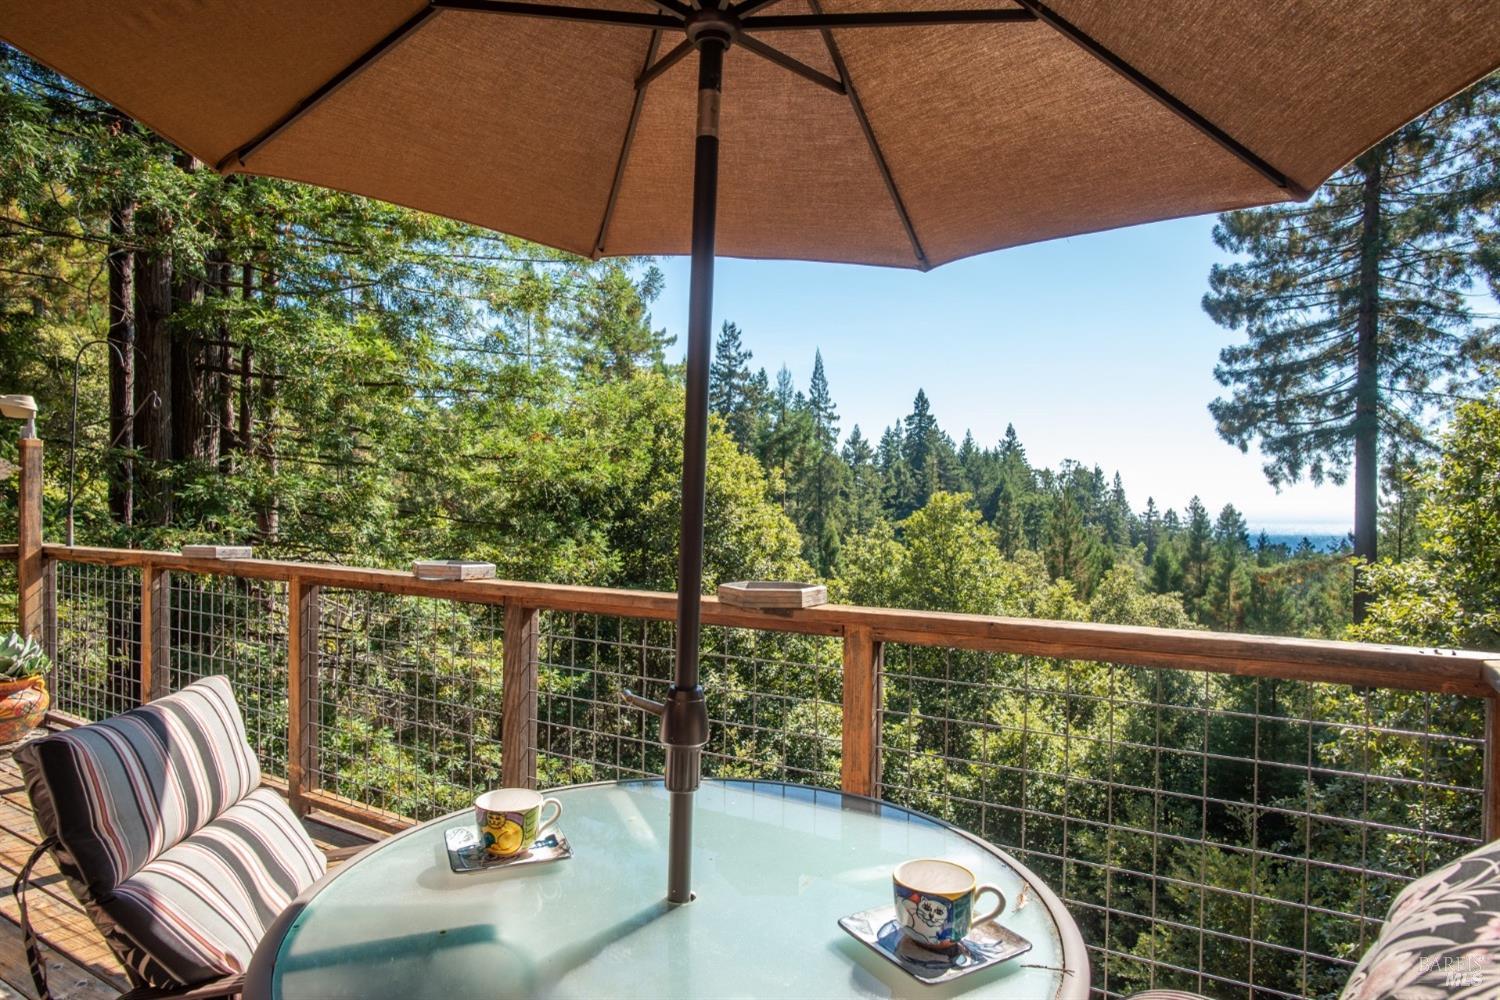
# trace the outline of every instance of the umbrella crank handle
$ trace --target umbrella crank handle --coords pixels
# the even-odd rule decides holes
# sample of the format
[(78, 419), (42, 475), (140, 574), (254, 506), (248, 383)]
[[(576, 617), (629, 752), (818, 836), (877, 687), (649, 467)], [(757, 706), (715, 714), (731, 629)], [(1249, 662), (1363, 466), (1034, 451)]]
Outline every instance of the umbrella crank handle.
[(639, 695), (629, 689), (623, 689), (621, 693), (622, 700), (635, 707), (660, 718), (664, 715), (666, 706), (662, 703)]
[(646, 698), (627, 689), (622, 691), (622, 699), (633, 706), (657, 716), (660, 721), (660, 739), (667, 751), (667, 787), (669, 791), (696, 791), (699, 783), (701, 750), (708, 738), (708, 717), (702, 688), (683, 689), (672, 685), (665, 703)]

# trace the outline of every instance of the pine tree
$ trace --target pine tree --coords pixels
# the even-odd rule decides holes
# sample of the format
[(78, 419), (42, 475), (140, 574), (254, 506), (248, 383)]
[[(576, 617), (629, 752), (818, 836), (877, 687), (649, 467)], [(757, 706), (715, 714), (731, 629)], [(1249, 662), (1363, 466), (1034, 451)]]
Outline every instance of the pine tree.
[(662, 279), (659, 271), (653, 268), (644, 281), (639, 280), (623, 262), (615, 261), (605, 266), (602, 274), (579, 291), (578, 315), (564, 325), (568, 354), (582, 376), (591, 380), (620, 380), (642, 369), (659, 368), (665, 363), (665, 350), (676, 341), (663, 330), (654, 329), (648, 306), (661, 287)]
[(966, 430), (963, 440), (957, 452), (957, 457), (962, 480), (962, 490), (977, 498), (986, 495), (986, 455), (977, 444), (971, 431)]
[(915, 510), (910, 501), (914, 490), (912, 479), (912, 472), (906, 458), (906, 450), (902, 425), (899, 423), (884, 430), (876, 452), (876, 459), (882, 481), (882, 501), (887, 518), (894, 522), (902, 520)]
[(1153, 558), (1159, 542), (1162, 529), (1161, 516), (1153, 497), (1148, 497), (1145, 509), (1141, 519), (1141, 535), (1140, 539), (1145, 549), (1145, 559), (1149, 563)]
[(1232, 504), (1226, 504), (1221, 510), (1215, 523), (1213, 534), (1215, 542), (1221, 551), (1242, 555), (1249, 550), (1248, 528), (1244, 518)]
[(1182, 571), (1185, 603), (1191, 613), (1197, 614), (1201, 610), (1203, 601), (1208, 589), (1213, 555), (1213, 536), (1212, 525), (1206, 510), (1199, 497), (1194, 496), (1189, 503), (1187, 523), (1183, 541)]
[(875, 462), (875, 452), (856, 424), (852, 429), (842, 449), (842, 460), (848, 471), (845, 496), (849, 531), (852, 536), (862, 536), (870, 532), (882, 515), (881, 492), (881, 477)]
[(775, 386), (770, 395), (767, 408), (767, 418), (757, 451), (764, 467), (775, 472), (779, 478), (779, 498), (785, 508), (789, 509), (788, 494), (795, 462), (802, 444), (803, 431), (807, 429), (805, 402), (801, 394), (797, 392), (789, 369), (784, 365), (778, 372)]
[(1214, 550), (1212, 575), (1206, 601), (1211, 623), (1215, 628), (1236, 631), (1243, 627), (1245, 595), (1249, 584), (1246, 567), (1250, 549), (1248, 531), (1244, 518), (1232, 504), (1226, 504), (1218, 516), (1213, 528)]
[(935, 416), (931, 413), (930, 404), (924, 390), (919, 388), (913, 403), (912, 412), (904, 420), (904, 457), (914, 479), (914, 494), (908, 499), (913, 510), (923, 507), (933, 491), (933, 485), (930, 480), (935, 464), (935, 452), (940, 431)]
[(953, 442), (939, 427), (924, 390), (919, 389), (913, 403), (913, 411), (903, 421), (904, 458), (911, 477), (911, 491), (904, 499), (903, 507), (907, 513), (923, 507), (934, 493), (943, 490), (953, 491), (961, 488), (961, 475)]
[(722, 418), (729, 433), (740, 446), (747, 451), (753, 448), (756, 425), (756, 408), (755, 381), (748, 364), (754, 354), (743, 347), (741, 332), (735, 323), (724, 321), (716, 344), (710, 370), (709, 404), (711, 411)]
[(1087, 597), (1102, 570), (1099, 550), (1099, 528), (1086, 524), (1082, 492), (1071, 485), (1058, 495), (1048, 513), (1044, 554), (1049, 572), (1054, 579), (1072, 581), (1082, 596)]
[(815, 350), (815, 360), (807, 398), (809, 411), (813, 419), (818, 441), (831, 451), (836, 444), (838, 436), (838, 419), (836, 407), (832, 399), (820, 350)]
[(1112, 546), (1127, 546), (1131, 544), (1133, 514), (1130, 508), (1121, 477), (1117, 470), (1106, 500), (1103, 523), (1105, 541)]
[[(1330, 180), (1307, 203), (1224, 214), (1213, 236), (1220, 249), (1249, 259), (1212, 268), (1203, 307), (1218, 324), (1247, 333), (1248, 342), (1224, 348), (1214, 375), (1231, 393), (1210, 404), (1221, 437), (1245, 450), (1258, 438), (1268, 479), (1276, 485), (1308, 478), (1342, 482), (1352, 469), (1355, 489), (1354, 554), (1372, 562), (1377, 556), (1378, 479), (1381, 453), (1396, 443), (1426, 449), (1433, 413), (1462, 388), (1489, 332), (1476, 329), (1466, 294), (1482, 271), (1485, 216), (1500, 189), (1492, 164), (1497, 152), (1492, 123), (1500, 108), (1500, 77), (1492, 77), (1387, 137)], [(1366, 599), (1357, 591), (1354, 616), (1362, 617)]]
[(837, 452), (838, 420), (820, 352), (816, 352), (805, 410), (811, 433), (805, 442), (796, 475), (801, 514), (798, 526), (802, 529), (808, 560), (824, 575), (831, 573), (837, 557), (842, 526), (842, 502), (848, 471)]

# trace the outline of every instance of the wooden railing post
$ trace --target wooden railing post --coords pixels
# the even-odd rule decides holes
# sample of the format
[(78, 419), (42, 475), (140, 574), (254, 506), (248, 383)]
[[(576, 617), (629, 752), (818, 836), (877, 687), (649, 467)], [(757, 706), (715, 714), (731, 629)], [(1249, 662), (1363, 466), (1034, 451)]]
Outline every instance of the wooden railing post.
[(170, 573), (147, 562), (141, 571), (138, 697), (142, 704), (170, 692), (170, 626), (171, 622)]
[(846, 792), (874, 797), (879, 795), (881, 772), (880, 756), (881, 702), (880, 690), (884, 644), (874, 640), (870, 628), (861, 626), (849, 626), (845, 628), (843, 648), (843, 740), (841, 787)]
[(320, 588), (294, 576), (288, 587), (288, 744), (287, 773), (289, 803), (298, 816), (306, 815), (309, 806), (306, 795), (316, 787), (319, 734), (318, 685), (319, 662)]
[(18, 551), (17, 556), (18, 578), (18, 626), (22, 635), (35, 638), (39, 642), (45, 641), (44, 591), (45, 587), (42, 523), (43, 447), (41, 440), (25, 437), (19, 443)]
[(540, 628), (538, 608), (506, 603), (504, 620), (502, 692), (502, 784), (507, 787), (535, 787), (537, 779), (536, 756), (537, 677)]
[(1485, 702), (1485, 738), (1483, 760), (1483, 836), (1486, 842), (1500, 838), (1500, 661), (1488, 661), (1482, 665), (1482, 673), (1494, 692)]

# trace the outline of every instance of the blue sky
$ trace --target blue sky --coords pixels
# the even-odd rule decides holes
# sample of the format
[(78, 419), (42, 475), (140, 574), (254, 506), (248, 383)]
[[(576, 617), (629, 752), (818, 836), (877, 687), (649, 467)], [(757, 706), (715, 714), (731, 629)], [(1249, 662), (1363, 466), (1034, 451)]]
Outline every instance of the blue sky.
[[(1211, 243), (1213, 216), (1151, 224), (1012, 249), (946, 265), (928, 273), (857, 266), (720, 259), (718, 263), (714, 329), (726, 318), (739, 324), (757, 365), (773, 374), (784, 363), (804, 390), (820, 347), (845, 435), (856, 422), (870, 438), (908, 412), (918, 387), (925, 389), (940, 423), (958, 441), (969, 428), (981, 444), (993, 445), (1013, 422), (1033, 464), (1055, 466), (1067, 457), (1120, 474), (1137, 510), (1153, 495), (1160, 506), (1182, 509), (1194, 493), (1213, 511), (1232, 501), (1255, 529), (1344, 533), (1352, 522), (1352, 493), (1347, 487), (1295, 485), (1277, 492), (1265, 481), (1257, 451), (1244, 454), (1218, 437), (1206, 404), (1223, 391), (1211, 375), (1219, 349), (1235, 336), (1211, 322), (1200, 307), (1209, 268), (1224, 255)], [(653, 309), (655, 323), (683, 339), (687, 309), (687, 258), (665, 258), (666, 289)]]

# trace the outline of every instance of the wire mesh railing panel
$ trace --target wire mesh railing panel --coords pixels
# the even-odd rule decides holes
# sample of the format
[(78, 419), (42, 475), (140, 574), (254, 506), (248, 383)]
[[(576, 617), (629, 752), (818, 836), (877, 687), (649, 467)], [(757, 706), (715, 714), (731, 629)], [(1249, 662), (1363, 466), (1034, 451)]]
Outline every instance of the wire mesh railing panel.
[(249, 737), (265, 773), (281, 777), (287, 775), (288, 716), (287, 639), (287, 587), (282, 582), (176, 572), (169, 575), (170, 611), (166, 662), (168, 686), (173, 692), (203, 677), (221, 675), (230, 679)]
[(18, 583), (17, 562), (13, 559), (0, 558), (0, 635), (6, 635), (19, 630), (18, 601)]
[[(621, 701), (625, 689), (659, 701), (665, 697), (672, 680), (675, 655), (673, 623), (551, 611), (543, 614), (539, 647), (537, 729), (538, 783), (544, 787), (586, 781), (662, 775), (664, 763), (656, 718)], [(827, 787), (838, 787), (842, 748), (842, 680), (840, 640), (823, 637), (712, 627), (702, 630), (700, 668), (710, 722), (710, 740), (703, 753), (704, 774), (714, 777), (777, 779)]]
[(311, 772), (313, 786), (404, 816), (425, 820), (469, 805), (476, 791), (500, 785), (502, 750), (503, 607), (349, 590), (323, 590), (319, 600), (317, 664), (310, 693), (311, 717), (316, 721)]
[(92, 722), (121, 713), (139, 704), (138, 675), (140, 658), (140, 575), (136, 569), (60, 562), (55, 565), (56, 647), (52, 688), (52, 705), (54, 709)]
[(886, 646), (881, 749), (885, 798), (947, 818), (1010, 851), (1063, 895), (1090, 946), (1096, 991), (1114, 997), (1153, 987), (1258, 997), (1334, 996), (1375, 934), (1393, 897), (1406, 883), (1481, 842), (1484, 708), (1482, 699), (919, 647)]

